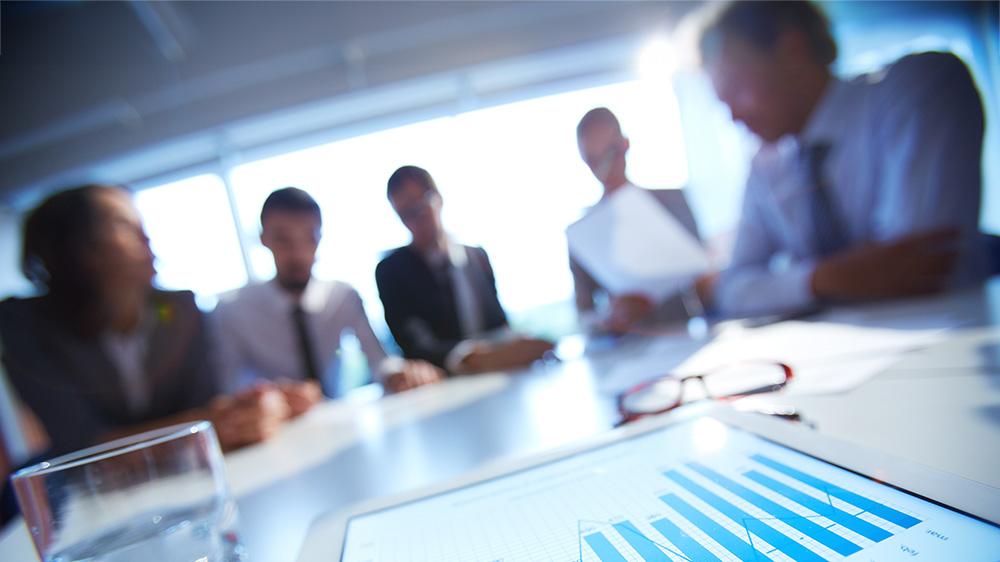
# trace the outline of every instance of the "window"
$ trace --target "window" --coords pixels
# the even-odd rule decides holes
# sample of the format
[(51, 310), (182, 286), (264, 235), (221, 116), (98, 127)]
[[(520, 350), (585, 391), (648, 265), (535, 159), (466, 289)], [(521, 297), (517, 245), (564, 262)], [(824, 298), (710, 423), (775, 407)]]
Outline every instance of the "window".
[(188, 289), (194, 291), (203, 305), (215, 295), (244, 285), (248, 279), (224, 184), (218, 176), (209, 174), (197, 176), (140, 191), (135, 195), (135, 202), (140, 212), (156, 258), (158, 285), (168, 289)]

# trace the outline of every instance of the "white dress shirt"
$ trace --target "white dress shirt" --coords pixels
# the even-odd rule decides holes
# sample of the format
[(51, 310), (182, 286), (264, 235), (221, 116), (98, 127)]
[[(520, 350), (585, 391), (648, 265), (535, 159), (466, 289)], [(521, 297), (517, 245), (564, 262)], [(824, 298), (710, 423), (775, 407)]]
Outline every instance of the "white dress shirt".
[[(231, 392), (250, 385), (257, 379), (277, 380), (282, 379), (303, 380), (306, 376), (297, 334), (292, 315), (297, 299), (273, 281), (247, 286), (222, 299), (212, 315), (217, 340), (218, 360), (224, 387)], [(319, 372), (323, 374), (324, 387), (331, 393), (339, 389), (338, 356), (342, 334), (352, 332), (357, 338), (375, 379), (380, 382), (385, 375), (394, 371), (400, 359), (388, 357), (372, 329), (357, 291), (347, 283), (312, 279), (302, 295), (300, 302), (304, 311)]]
[(150, 398), (150, 385), (147, 379), (146, 358), (149, 346), (149, 340), (155, 327), (155, 310), (143, 309), (138, 327), (132, 332), (124, 334), (108, 331), (100, 336), (101, 345), (110, 360), (117, 370), (122, 382), (128, 407), (132, 413), (140, 415), (148, 409)]
[(966, 283), (986, 276), (985, 246), (978, 232), (980, 202), (983, 119), (981, 102), (964, 65), (952, 55), (930, 53), (906, 57), (881, 72), (847, 81), (832, 79), (802, 133), (762, 146), (751, 164), (731, 265), (720, 277), (715, 295), (719, 312), (733, 317), (804, 310), (818, 303), (811, 289), (812, 273), (820, 256), (808, 204), (816, 183), (808, 179), (802, 163), (802, 151), (818, 142), (831, 147), (821, 171), (831, 210), (837, 216), (847, 248), (869, 242), (891, 241), (910, 234), (946, 227), (958, 228), (962, 236), (962, 252), (953, 285)]

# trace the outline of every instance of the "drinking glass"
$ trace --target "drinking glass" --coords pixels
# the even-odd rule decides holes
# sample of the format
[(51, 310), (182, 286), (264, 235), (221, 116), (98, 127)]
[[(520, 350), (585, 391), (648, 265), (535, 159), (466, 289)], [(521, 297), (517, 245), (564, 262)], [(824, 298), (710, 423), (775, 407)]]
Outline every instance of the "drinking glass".
[(229, 495), (223, 458), (214, 429), (209, 422), (202, 421), (168, 427), (121, 439), (66, 455), (17, 471), (12, 480), (21, 510), (38, 554), (43, 562), (233, 562), (245, 560), (247, 555), (236, 534), (237, 509)]

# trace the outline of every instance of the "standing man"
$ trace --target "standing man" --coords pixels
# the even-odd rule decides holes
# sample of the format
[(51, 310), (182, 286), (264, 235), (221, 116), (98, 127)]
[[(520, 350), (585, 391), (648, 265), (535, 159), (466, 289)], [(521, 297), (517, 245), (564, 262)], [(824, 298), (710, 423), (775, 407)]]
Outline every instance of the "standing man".
[[(628, 294), (610, 295), (583, 267), (571, 254), (570, 267), (574, 282), (575, 303), (579, 315), (584, 315), (593, 312), (601, 295), (606, 295), (609, 300), (609, 309), (600, 323), (600, 327), (615, 332), (625, 332), (641, 324), (669, 323), (686, 320), (689, 315), (681, 296), (676, 296), (658, 304), (641, 294)], [(598, 107), (587, 112), (577, 126), (577, 140), (581, 157), (604, 188), (600, 205), (613, 194), (623, 189), (642, 189), (629, 182), (626, 171), (626, 155), (629, 148), (629, 141), (623, 134), (618, 118), (608, 108)], [(670, 214), (694, 236), (698, 237), (697, 226), (682, 190), (678, 189), (648, 191), (662, 206)]]
[(376, 278), (388, 325), (406, 357), (424, 359), (457, 374), (512, 369), (528, 365), (553, 348), (551, 342), (514, 335), (509, 330), (505, 313), (498, 299), (493, 271), (485, 250), (456, 244), (445, 232), (441, 219), (442, 199), (434, 181), (427, 171), (415, 166), (404, 166), (394, 172), (388, 182), (388, 198), (395, 211), (412, 236), (412, 243), (390, 253), (377, 267)]
[(360, 296), (354, 288), (344, 282), (327, 282), (313, 278), (312, 271), (321, 234), (322, 220), (320, 208), (313, 198), (303, 190), (289, 187), (275, 191), (266, 199), (261, 212), (261, 241), (272, 253), (277, 273), (273, 281), (244, 287), (220, 303), (215, 312), (221, 366), (229, 386), (244, 387), (261, 378), (279, 381), (312, 381), (311, 385), (295, 385), (304, 389), (289, 401), (296, 410), (304, 411), (320, 400), (325, 389), (327, 395), (335, 395), (339, 386), (334, 366), (344, 331), (352, 331), (359, 341), (375, 379), (394, 392), (438, 381), (442, 373), (427, 363), (388, 357), (369, 324)]
[(701, 55), (719, 99), (730, 108), (734, 121), (744, 123), (763, 143), (751, 166), (731, 266), (720, 278), (714, 292), (716, 307), (725, 315), (738, 316), (793, 312), (829, 302), (851, 302), (936, 292), (984, 278), (989, 266), (979, 226), (983, 116), (981, 100), (965, 65), (952, 54), (928, 53), (906, 56), (877, 73), (845, 82), (833, 76), (829, 68), (838, 55), (828, 20), (814, 4), (801, 1), (777, 2), (734, 2), (723, 8), (701, 34)]

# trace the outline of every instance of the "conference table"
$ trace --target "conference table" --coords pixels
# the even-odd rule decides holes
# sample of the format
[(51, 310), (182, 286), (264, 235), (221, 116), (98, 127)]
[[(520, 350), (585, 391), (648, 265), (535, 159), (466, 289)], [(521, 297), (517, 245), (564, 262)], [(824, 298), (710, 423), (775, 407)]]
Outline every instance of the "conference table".
[[(521, 372), (458, 377), (445, 383), (382, 398), (378, 387), (364, 387), (339, 400), (329, 402), (293, 422), (271, 441), (227, 455), (230, 484), (240, 510), (240, 533), (253, 561), (290, 562), (296, 559), (312, 520), (325, 513), (344, 509), (357, 502), (444, 481), (485, 465), (564, 446), (612, 428), (620, 418), (607, 381), (637, 356), (654, 365), (662, 359), (665, 372), (714, 339), (678, 326), (658, 334), (632, 335), (614, 339), (573, 337), (560, 344), (560, 359), (540, 362)], [(850, 378), (863, 368), (874, 371), (847, 384), (815, 387), (813, 392), (797, 392), (793, 383), (781, 392), (733, 401), (733, 407), (761, 411), (795, 410), (803, 423), (826, 435), (995, 487), (1000, 487), (1000, 277), (982, 286), (946, 296), (859, 306), (766, 325), (729, 323), (712, 329), (712, 333), (730, 333), (730, 341), (771, 335), (776, 350), (797, 345), (785, 335), (821, 326), (844, 333), (876, 328), (871, 334), (921, 333), (916, 345), (896, 347), (889, 353), (872, 353), (877, 362), (852, 360), (822, 373), (824, 379)], [(0, 534), (0, 561), (36, 560), (23, 524), (17, 520)], [(816, 363), (837, 363), (820, 354)]]

